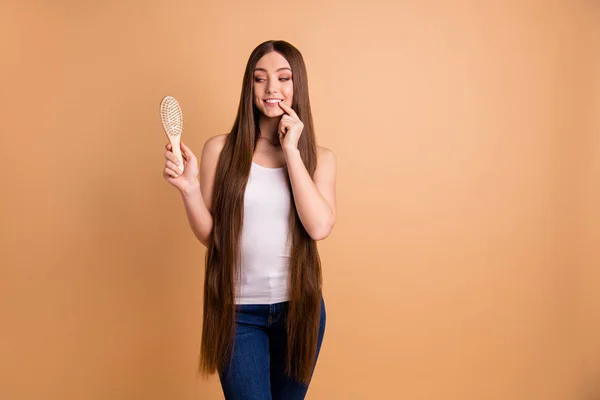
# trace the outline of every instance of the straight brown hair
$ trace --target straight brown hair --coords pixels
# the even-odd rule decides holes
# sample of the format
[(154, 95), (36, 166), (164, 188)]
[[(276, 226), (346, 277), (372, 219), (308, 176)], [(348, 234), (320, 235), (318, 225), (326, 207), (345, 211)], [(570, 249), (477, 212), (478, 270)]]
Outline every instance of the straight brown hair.
[[(267, 53), (274, 51), (282, 55), (289, 63), (292, 69), (293, 95), (293, 108), (304, 125), (298, 144), (300, 155), (311, 177), (314, 173), (317, 161), (317, 149), (309, 98), (306, 67), (301, 53), (292, 45), (284, 41), (267, 41), (256, 47), (250, 55), (244, 74), (241, 96), (235, 121), (218, 160), (213, 190), (213, 227), (206, 254), (206, 265), (204, 287), (203, 324), (199, 371), (206, 376), (221, 370), (232, 355), (235, 336), (235, 282), (240, 273), (239, 262), (239, 250), (244, 208), (244, 195), (259, 134), (259, 112), (253, 102), (253, 88), (254, 70), (258, 61)], [(287, 322), (287, 352), (286, 373), (297, 381), (308, 384), (311, 378), (315, 360), (319, 328), (322, 284), (321, 264), (316, 243), (305, 230), (299, 218), (292, 194), (291, 198), (290, 231), (292, 242), (289, 270), (290, 295)], [(293, 191), (288, 179), (289, 191)]]

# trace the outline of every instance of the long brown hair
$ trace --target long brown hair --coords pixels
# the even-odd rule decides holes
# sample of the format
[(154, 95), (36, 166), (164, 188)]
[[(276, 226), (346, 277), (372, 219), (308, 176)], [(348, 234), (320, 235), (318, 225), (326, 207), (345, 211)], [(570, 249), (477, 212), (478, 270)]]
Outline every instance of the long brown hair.
[[(244, 74), (241, 97), (235, 122), (222, 150), (217, 166), (214, 184), (213, 201), (213, 229), (206, 254), (202, 340), (199, 370), (206, 376), (221, 369), (232, 355), (235, 332), (235, 278), (239, 276), (239, 250), (244, 208), (244, 195), (259, 134), (259, 111), (253, 103), (253, 88), (254, 70), (258, 61), (267, 53), (274, 51), (282, 55), (289, 63), (292, 69), (293, 95), (293, 108), (304, 125), (298, 144), (300, 155), (311, 177), (314, 173), (317, 161), (317, 151), (309, 98), (306, 67), (301, 53), (292, 45), (284, 41), (267, 41), (256, 47), (250, 55)], [(310, 381), (316, 353), (319, 328), (322, 281), (321, 264), (316, 242), (308, 235), (301, 222), (291, 195), (290, 231), (292, 242), (289, 269), (290, 295), (287, 322), (287, 354), (286, 373), (297, 381), (306, 383)], [(288, 179), (289, 191), (293, 191)]]

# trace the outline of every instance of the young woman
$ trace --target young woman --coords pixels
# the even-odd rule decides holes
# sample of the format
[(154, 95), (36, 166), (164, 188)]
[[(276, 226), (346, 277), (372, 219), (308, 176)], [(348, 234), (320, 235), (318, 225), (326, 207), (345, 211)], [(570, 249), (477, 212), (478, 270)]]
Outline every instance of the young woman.
[(325, 330), (326, 314), (322, 291), (321, 265), (316, 243), (329, 235), (336, 221), (336, 160), (333, 152), (316, 144), (309, 98), (306, 68), (301, 53), (289, 43), (282, 41), (269, 41), (261, 44), (251, 53), (244, 74), (241, 97), (236, 118), (230, 134), (213, 136), (204, 143), (199, 172), (195, 155), (185, 144), (181, 143), (184, 160), (183, 175), (168, 143), (163, 177), (181, 192), (190, 226), (198, 240), (207, 247), (200, 371), (206, 375), (218, 372), (226, 400), (292, 400), (304, 398), (318, 357)]

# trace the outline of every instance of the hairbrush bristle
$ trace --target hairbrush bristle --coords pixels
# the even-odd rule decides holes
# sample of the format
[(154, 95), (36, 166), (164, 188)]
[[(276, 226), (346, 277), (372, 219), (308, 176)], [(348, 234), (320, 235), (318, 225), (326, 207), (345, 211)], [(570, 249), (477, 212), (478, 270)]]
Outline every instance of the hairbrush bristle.
[(160, 110), (161, 114), (161, 120), (164, 128), (167, 134), (171, 136), (178, 136), (182, 134), (183, 118), (182, 110), (178, 101), (174, 98), (170, 96), (167, 96), (162, 99), (161, 104)]

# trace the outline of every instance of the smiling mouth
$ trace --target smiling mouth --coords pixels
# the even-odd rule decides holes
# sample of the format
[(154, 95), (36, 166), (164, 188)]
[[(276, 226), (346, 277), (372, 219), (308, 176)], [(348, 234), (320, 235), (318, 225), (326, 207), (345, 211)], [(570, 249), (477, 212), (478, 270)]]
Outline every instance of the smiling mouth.
[(264, 100), (265, 106), (265, 107), (270, 108), (275, 108), (279, 109), (280, 108), (279, 103), (283, 102), (283, 99), (266, 99), (268, 100)]

